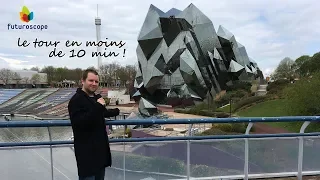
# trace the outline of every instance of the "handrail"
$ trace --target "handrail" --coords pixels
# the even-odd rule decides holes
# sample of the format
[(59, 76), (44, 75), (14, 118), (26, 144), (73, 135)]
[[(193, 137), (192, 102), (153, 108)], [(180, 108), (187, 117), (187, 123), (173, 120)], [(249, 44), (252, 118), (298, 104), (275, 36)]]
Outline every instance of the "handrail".
[[(192, 124), (217, 123), (249, 123), (245, 134), (237, 135), (221, 135), (199, 136), (192, 136), (160, 137), (136, 138), (130, 138), (110, 139), (110, 143), (128, 143), (154, 141), (154, 142), (163, 141), (186, 141), (190, 144), (190, 141), (205, 140), (241, 139), (245, 139), (246, 143), (245, 150), (246, 154), (245, 159), (246, 165), (249, 160), (248, 154), (249, 146), (248, 139), (257, 138), (283, 138), (296, 137), (300, 139), (299, 144), (299, 158), (298, 165), (299, 169), (297, 173), (298, 180), (302, 180), (302, 174), (305, 174), (302, 170), (303, 154), (303, 137), (320, 136), (320, 132), (304, 133), (304, 129), (307, 127), (305, 122), (300, 133), (261, 134), (249, 134), (249, 131), (254, 122), (297, 122), (301, 121), (310, 123), (320, 121), (320, 116), (287, 116), (285, 117), (264, 117), (222, 118), (201, 118), (171, 119), (140, 119), (118, 120), (106, 120), (106, 125), (142, 125), (165, 124), (188, 124), (192, 127)], [(53, 120), (22, 120), (0, 121), (0, 128), (38, 127), (44, 127), (71, 126), (70, 120)], [(9, 148), (21, 146), (27, 147), (34, 146), (50, 146), (50, 150), (53, 146), (66, 145), (72, 145), (73, 141), (54, 141), (32, 142), (24, 142), (0, 143), (0, 149), (5, 148)], [(247, 165), (244, 166), (244, 179), (248, 180), (250, 176), (249, 174)], [(187, 170), (188, 179), (191, 173)], [(190, 153), (187, 154), (187, 159), (190, 158)], [(190, 162), (188, 160), (186, 165), (190, 166)], [(53, 162), (51, 158), (51, 165)], [(125, 151), (125, 145), (124, 147), (124, 153)], [(125, 169), (124, 174), (125, 176)]]
[[(189, 124), (212, 123), (248, 123), (253, 122), (251, 123), (258, 122), (294, 122), (309, 121), (311, 122), (320, 121), (320, 116), (288, 116), (284, 117), (245, 117), (223, 118), (195, 118), (173, 119), (140, 119), (118, 120), (106, 120), (106, 125), (133, 125), (166, 124)], [(65, 126), (70, 126), (71, 122), (68, 120), (41, 120), (43, 121), (35, 120), (16, 120), (12, 119), (14, 120), (0, 122), (0, 128), (4, 128), (8, 127), (12, 128), (17, 127), (44, 127)]]
[[(131, 143), (138, 142), (145, 142), (166, 141), (177, 141), (198, 140), (212, 140), (217, 139), (215, 140), (234, 139), (243, 139), (248, 138), (246, 139), (267, 138), (279, 138), (300, 137), (311, 137), (320, 136), (320, 132), (315, 132), (317, 133), (293, 133), (271, 134), (251, 134), (245, 135), (247, 134), (239, 135), (221, 135), (199, 136), (187, 136), (165, 137), (158, 137), (136, 138), (128, 138), (110, 139), (109, 142), (112, 143), (127, 142)], [(52, 145), (58, 145), (73, 144), (73, 141), (45, 141), (41, 142), (22, 142), (4, 143), (0, 143), (0, 148), (3, 147), (26, 146), (31, 146)]]

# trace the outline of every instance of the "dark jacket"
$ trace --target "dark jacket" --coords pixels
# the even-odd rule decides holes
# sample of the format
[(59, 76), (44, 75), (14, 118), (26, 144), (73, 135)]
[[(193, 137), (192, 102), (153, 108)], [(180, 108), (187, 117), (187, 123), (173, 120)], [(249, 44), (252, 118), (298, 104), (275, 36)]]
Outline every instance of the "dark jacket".
[(107, 110), (104, 106), (97, 102), (101, 95), (95, 95), (93, 100), (80, 88), (78, 88), (74, 96), (70, 100), (68, 105), (68, 109), (72, 127), (74, 136), (74, 148), (78, 171), (78, 175), (82, 177), (85, 176), (91, 176), (99, 172), (103, 168), (111, 166), (111, 154), (110, 150), (108, 137), (106, 131), (106, 126), (104, 117), (111, 117), (119, 115), (119, 109), (111, 109)]

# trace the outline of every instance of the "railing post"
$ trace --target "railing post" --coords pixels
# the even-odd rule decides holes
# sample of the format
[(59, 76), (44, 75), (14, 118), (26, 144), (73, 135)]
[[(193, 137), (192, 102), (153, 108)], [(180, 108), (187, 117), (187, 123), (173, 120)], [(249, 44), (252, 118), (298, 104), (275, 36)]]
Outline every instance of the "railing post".
[[(191, 179), (190, 178), (190, 150), (191, 146), (190, 141), (189, 139), (187, 142), (187, 180)], [(192, 128), (193, 124), (189, 124), (188, 131), (188, 136), (192, 136)]]
[[(299, 146), (298, 163), (298, 180), (302, 180), (302, 176), (303, 160), (303, 155), (304, 143), (304, 139), (303, 137), (299, 137)], [(304, 133), (305, 130), (310, 123), (310, 121), (305, 121), (301, 127), (300, 129), (300, 133)]]
[[(249, 168), (249, 163), (248, 165), (249, 159), (249, 145), (248, 138), (245, 138), (245, 157), (244, 172), (244, 180), (248, 180)], [(247, 126), (245, 134), (247, 135), (249, 134), (251, 129), (253, 125), (254, 124), (250, 122)]]
[[(52, 145), (50, 145), (50, 155), (51, 169), (51, 176), (52, 180), (54, 180), (54, 175), (53, 172), (54, 174), (53, 167), (53, 156), (52, 149)], [(47, 127), (48, 131), (49, 137), (50, 142), (52, 142), (51, 131), (50, 132), (50, 127)]]
[[(123, 160), (123, 175), (124, 179), (123, 177), (124, 180), (126, 179), (126, 163), (125, 165), (126, 161), (126, 150), (125, 145), (126, 145), (124, 141), (123, 143), (123, 157), (124, 155)], [(124, 139), (126, 134), (126, 129), (125, 127), (124, 134)]]

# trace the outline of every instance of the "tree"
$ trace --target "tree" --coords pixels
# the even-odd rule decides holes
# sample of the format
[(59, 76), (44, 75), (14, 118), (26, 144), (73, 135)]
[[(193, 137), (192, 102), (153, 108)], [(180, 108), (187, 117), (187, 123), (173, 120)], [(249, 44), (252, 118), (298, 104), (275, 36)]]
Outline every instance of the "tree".
[(272, 73), (272, 77), (274, 80), (283, 79), (287, 79), (292, 80), (296, 77), (295, 68), (295, 62), (291, 59), (287, 57), (280, 62), (274, 73), (273, 75)]
[(27, 86), (29, 79), (28, 77), (24, 77), (22, 80), (25, 84)]
[(300, 77), (309, 76), (315, 73), (319, 72), (320, 68), (320, 52), (319, 52), (317, 53), (316, 53), (311, 57), (307, 55), (304, 55), (300, 57), (296, 60), (297, 72), (300, 76)]
[(105, 64), (100, 67), (100, 73), (102, 77), (103, 82), (106, 82), (110, 87), (110, 85), (112, 86), (116, 84), (113, 84), (113, 81), (117, 80), (118, 76), (117, 75), (118, 68), (119, 70), (121, 66), (116, 62), (113, 62), (109, 64)]
[(5, 85), (9, 82), (8, 81), (13, 79), (14, 75), (14, 73), (9, 69), (4, 68), (0, 70), (0, 80), (2, 80)]
[(34, 76), (33, 74), (31, 79), (33, 82), (33, 84), (37, 84), (36, 83), (40, 82), (41, 78), (42, 77), (38, 74), (34, 74)]
[(129, 82), (133, 82), (135, 78), (137, 71), (136, 73), (136, 69), (135, 65), (127, 65), (125, 68), (127, 73), (128, 73)]
[(12, 80), (15, 80), (17, 85), (18, 84), (19, 84), (22, 79), (21, 77), (18, 73), (14, 72), (13, 75)]
[(69, 69), (60, 67), (56, 69), (55, 72), (55, 76), (54, 80), (59, 82), (64, 80), (67, 79), (68, 70)]
[(303, 77), (301, 80), (297, 81), (293, 84), (292, 84), (284, 90), (284, 93), (286, 98), (288, 102), (286, 107), (288, 112), (291, 114), (289, 115), (298, 116), (305, 116), (314, 115), (320, 113), (320, 91), (317, 90), (319, 86), (320, 82), (320, 72), (313, 74), (312, 77)]
[(39, 72), (46, 73), (47, 75), (47, 80), (50, 85), (53, 80), (54, 82), (55, 74), (55, 68), (52, 66), (47, 66), (49, 67), (45, 67)]
[(299, 76), (300, 77), (302, 77), (306, 75), (308, 71), (308, 67), (305, 65), (307, 65), (309, 60), (310, 60), (310, 56), (306, 55), (304, 55), (300, 57), (295, 60), (295, 64), (294, 65), (296, 72)]
[[(111, 63), (103, 65), (99, 71), (100, 78), (100, 82), (104, 82), (112, 86), (116, 83), (113, 81), (120, 79), (122, 85), (126, 85), (126, 83), (134, 80), (136, 72), (135, 66), (130, 65), (122, 66), (116, 62)], [(79, 85), (82, 77), (83, 69), (79, 68), (73, 69), (69, 69), (66, 67), (59, 67), (47, 66), (38, 71), (40, 73), (47, 73), (47, 83), (53, 86), (58, 82), (65, 80), (75, 81)], [(0, 69), (0, 80), (7, 84), (9, 80), (16, 80), (17, 82), (21, 80), (27, 84), (29, 79), (23, 78), (19, 77), (17, 73), (13, 73), (10, 69)], [(34, 82), (38, 82), (38, 78), (36, 77), (30, 79)], [(30, 70), (38, 70), (38, 67), (34, 67)], [(87, 67), (92, 68), (96, 70), (94, 67)]]
[(120, 67), (120, 68), (116, 70), (116, 77), (118, 77), (120, 79), (121, 83), (121, 85), (125, 86), (127, 81), (128, 81), (130, 77), (129, 78), (129, 73), (127, 72), (125, 67)]
[(40, 72), (40, 68), (38, 67), (34, 67), (30, 68), (31, 71), (35, 71)]

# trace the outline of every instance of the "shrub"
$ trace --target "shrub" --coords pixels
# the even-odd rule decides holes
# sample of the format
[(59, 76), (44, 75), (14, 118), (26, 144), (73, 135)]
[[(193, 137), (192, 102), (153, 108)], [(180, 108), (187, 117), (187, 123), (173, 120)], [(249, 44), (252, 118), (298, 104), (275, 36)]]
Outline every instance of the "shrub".
[(244, 90), (248, 92), (252, 91), (251, 90), (251, 88), (252, 86), (250, 82), (238, 81), (237, 81), (232, 84), (234, 85), (228, 86), (227, 86), (226, 90), (229, 91), (240, 90)]
[(229, 103), (231, 98), (231, 94), (227, 92), (225, 95), (224, 95), (219, 99), (214, 102), (216, 103), (218, 107), (220, 107)]
[(245, 133), (247, 125), (246, 123), (222, 123), (224, 124), (220, 123), (222, 124), (213, 124), (213, 127), (211, 128), (215, 128), (220, 130), (224, 132), (228, 132), (232, 133), (230, 132), (237, 133)]
[(281, 93), (285, 87), (287, 87), (290, 83), (290, 81), (285, 79), (281, 79), (276, 81), (275, 81), (269, 84), (267, 87), (268, 94), (277, 94), (278, 96), (282, 96), (282, 93)]
[(196, 135), (199, 136), (203, 136), (216, 135), (220, 135), (227, 134), (225, 132), (219, 129), (213, 128), (209, 128), (211, 129), (208, 129), (199, 134)]
[(222, 112), (216, 112), (215, 116), (218, 118), (225, 118), (230, 117), (230, 113)]
[(228, 132), (232, 132), (232, 130), (233, 128), (231, 123), (224, 123), (222, 124), (214, 124), (212, 128), (216, 128), (222, 130), (220, 131)]
[(105, 97), (104, 99), (107, 106), (108, 105), (110, 104), (110, 98)]
[(320, 112), (320, 91), (318, 90), (320, 82), (320, 73), (316, 73), (318, 74), (314, 74), (312, 78), (302, 79), (293, 84), (285, 89), (284, 91), (285, 99), (286, 97), (288, 103), (287, 107), (287, 111), (293, 116), (311, 116), (316, 114)]
[(215, 117), (216, 116), (215, 112), (206, 110), (201, 110), (198, 115), (207, 116), (211, 117)]
[(237, 90), (229, 91), (219, 99), (214, 102), (219, 106), (217, 107), (220, 107), (224, 105), (229, 104), (230, 100), (234, 101), (232, 102), (237, 102), (241, 100), (242, 99), (249, 97), (250, 97), (251, 94), (252, 93), (245, 90), (241, 89)]
[(261, 102), (267, 99), (268, 98), (270, 97), (268, 96), (251, 96), (253, 97), (249, 97), (238, 102), (234, 104), (233, 103), (232, 111), (234, 112), (239, 109), (245, 106), (249, 105), (253, 103)]
[(232, 123), (232, 132), (243, 133), (245, 133), (247, 126), (247, 124), (243, 123)]
[(233, 100), (239, 98), (237, 99), (241, 99), (249, 96), (250, 93), (244, 90), (234, 90), (236, 91), (232, 91), (228, 92), (230, 93), (230, 96)]
[(171, 128), (166, 128), (163, 130), (168, 131), (173, 131), (175, 129)]
[(125, 133), (129, 139), (131, 136), (132, 138), (132, 134), (131, 129), (127, 128), (125, 132)]

